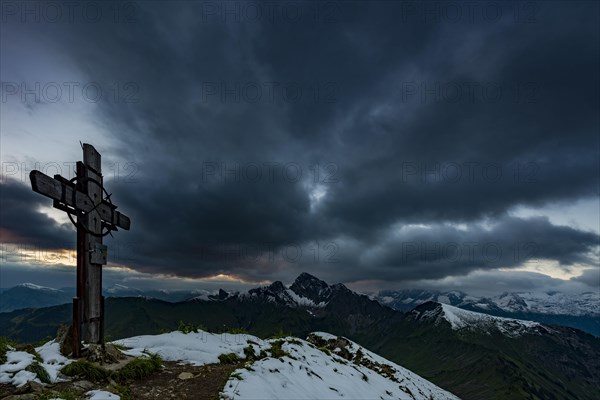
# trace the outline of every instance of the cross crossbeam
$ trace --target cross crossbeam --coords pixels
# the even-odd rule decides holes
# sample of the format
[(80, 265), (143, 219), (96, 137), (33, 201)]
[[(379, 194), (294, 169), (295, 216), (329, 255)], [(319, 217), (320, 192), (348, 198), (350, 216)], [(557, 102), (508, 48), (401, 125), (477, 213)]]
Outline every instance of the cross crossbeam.
[(76, 190), (75, 184), (68, 181), (50, 177), (37, 170), (30, 171), (30, 178), (33, 191), (34, 191), (59, 202), (71, 208), (72, 211), (62, 210), (75, 214), (77, 210), (87, 213), (95, 209), (103, 220), (109, 224), (127, 230), (130, 228), (130, 218), (116, 210), (116, 207), (105, 201), (103, 201), (96, 206), (86, 193)]

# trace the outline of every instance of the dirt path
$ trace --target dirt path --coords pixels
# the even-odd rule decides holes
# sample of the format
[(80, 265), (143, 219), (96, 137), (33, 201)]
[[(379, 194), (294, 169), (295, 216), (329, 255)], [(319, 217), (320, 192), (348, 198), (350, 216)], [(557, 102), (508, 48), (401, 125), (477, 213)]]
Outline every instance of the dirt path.
[[(132, 398), (136, 399), (194, 399), (219, 400), (219, 395), (232, 372), (241, 366), (241, 364), (232, 365), (230, 364), (212, 364), (196, 367), (188, 365), (180, 365), (174, 362), (165, 362), (162, 371), (141, 381), (132, 383), (130, 387)], [(180, 373), (191, 373), (194, 377), (187, 379), (179, 379)]]

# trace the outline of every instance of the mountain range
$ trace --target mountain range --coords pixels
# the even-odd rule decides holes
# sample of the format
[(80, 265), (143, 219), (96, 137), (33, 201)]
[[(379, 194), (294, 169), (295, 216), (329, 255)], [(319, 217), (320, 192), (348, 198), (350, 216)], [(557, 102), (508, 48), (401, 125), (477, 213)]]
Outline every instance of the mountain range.
[(568, 294), (554, 291), (537, 293), (529, 292), (507, 292), (491, 297), (477, 297), (458, 291), (403, 290), (398, 291), (386, 290), (371, 296), (382, 304), (386, 305), (396, 310), (407, 312), (420, 305), (429, 301), (433, 301), (458, 307), (464, 309), (497, 316), (530, 320), (550, 324), (569, 326), (583, 330), (596, 336), (600, 336), (600, 293), (588, 292), (577, 294)]
[(380, 292), (373, 297), (382, 303), (398, 310), (407, 311), (427, 301), (435, 301), (463, 308), (472, 308), (479, 312), (494, 311), (501, 312), (550, 314), (559, 315), (600, 315), (600, 293), (588, 292), (577, 294), (568, 294), (556, 291), (544, 292), (505, 292), (499, 295), (491, 297), (475, 297), (459, 291), (442, 292), (438, 291), (412, 290), (392, 291), (388, 290)]
[[(23, 283), (13, 287), (0, 289), (0, 312), (8, 312), (20, 309), (47, 307), (62, 304), (70, 303), (77, 290), (73, 287), (65, 287), (59, 289), (37, 285), (32, 283)], [(193, 297), (212, 294), (205, 290), (175, 290), (171, 291), (161, 290), (144, 290), (133, 288), (118, 284), (116, 284), (108, 288), (104, 288), (103, 293), (105, 297), (145, 297), (159, 299), (166, 301), (175, 302), (183, 301)]]
[[(106, 334), (110, 340), (177, 329), (181, 321), (214, 332), (247, 332), (260, 337), (267, 337), (280, 331), (304, 338), (311, 332), (322, 331), (345, 337), (407, 368), (464, 399), (594, 399), (600, 396), (600, 339), (577, 329), (480, 313), (432, 301), (425, 302), (404, 313), (386, 306), (366, 295), (353, 292), (342, 284), (330, 285), (309, 274), (302, 274), (289, 286), (277, 282), (241, 293), (221, 291), (209, 294), (204, 293), (176, 303), (146, 297), (108, 298), (106, 302)], [(70, 322), (71, 306), (67, 304), (47, 308), (19, 310), (0, 314), (0, 330), (4, 336), (23, 341), (34, 341), (54, 334), (59, 324)]]
[[(473, 296), (460, 291), (408, 290), (387, 290), (368, 295), (371, 299), (398, 311), (407, 312), (424, 303), (431, 301), (452, 305), (464, 309), (502, 317), (522, 319), (577, 328), (600, 337), (600, 293), (588, 292), (577, 294), (568, 294), (560, 292), (508, 292), (492, 297), (483, 297)], [(71, 303), (76, 288), (66, 288), (56, 289), (27, 283), (0, 291), (0, 313), (27, 308), (39, 308), (62, 304)], [(118, 284), (104, 289), (104, 297), (141, 297), (157, 299), (172, 302), (182, 302), (190, 299), (207, 300), (227, 296), (238, 296), (242, 293), (229, 293), (222, 290), (214, 292), (206, 290), (143, 290)], [(295, 293), (302, 290), (299, 286), (287, 289), (287, 293), (277, 301), (291, 304), (295, 301), (313, 301), (318, 293), (310, 293), (304, 298), (295, 298)], [(281, 292), (276, 283), (270, 290)], [(262, 289), (252, 289), (247, 293), (254, 293)], [(322, 287), (318, 290), (333, 290)]]

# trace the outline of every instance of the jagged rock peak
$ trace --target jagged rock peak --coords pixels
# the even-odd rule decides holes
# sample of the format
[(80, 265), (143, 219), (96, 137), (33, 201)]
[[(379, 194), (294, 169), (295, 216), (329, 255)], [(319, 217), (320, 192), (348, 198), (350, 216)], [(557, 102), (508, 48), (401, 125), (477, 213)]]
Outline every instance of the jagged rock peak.
[(352, 292), (351, 290), (347, 288), (344, 284), (340, 283), (338, 283), (331, 286), (329, 287), (333, 290), (338, 291), (348, 292)]
[(331, 289), (327, 283), (307, 273), (303, 272), (296, 279), (290, 287), (291, 290), (298, 295), (304, 297), (313, 301), (317, 304), (327, 299), (331, 293)]
[(281, 281), (276, 281), (272, 283), (269, 285), (269, 289), (274, 292), (281, 292), (287, 290)]
[(432, 301), (428, 301), (416, 307), (409, 313), (413, 318), (417, 319), (437, 317), (443, 313), (443, 309), (441, 304), (437, 302)]
[(327, 283), (312, 275), (306, 272), (303, 272), (297, 277), (292, 286), (303, 287), (309, 286), (328, 287)]

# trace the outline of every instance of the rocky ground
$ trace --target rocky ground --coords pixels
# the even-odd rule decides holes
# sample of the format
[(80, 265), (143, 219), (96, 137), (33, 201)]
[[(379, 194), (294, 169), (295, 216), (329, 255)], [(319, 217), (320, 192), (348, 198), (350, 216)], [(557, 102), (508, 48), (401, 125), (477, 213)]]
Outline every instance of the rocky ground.
[(130, 387), (133, 399), (201, 399), (212, 400), (219, 399), (219, 394), (222, 390), (232, 372), (241, 366), (238, 364), (212, 364), (196, 367), (188, 365), (183, 365), (173, 362), (164, 362), (164, 367), (162, 371), (142, 381), (134, 382)]
[(218, 400), (219, 395), (232, 372), (241, 366), (238, 364), (210, 364), (202, 366), (183, 365), (175, 362), (164, 361), (162, 370), (139, 381), (134, 381), (121, 385), (111, 382), (101, 384), (80, 380), (75, 380), (71, 382), (62, 382), (45, 386), (32, 381), (19, 389), (12, 385), (0, 384), (0, 399), (7, 400), (19, 400), (50, 399), (54, 397), (61, 397), (66, 400), (77, 399), (85, 399), (85, 393), (91, 390), (99, 389), (118, 394), (122, 400), (133, 399), (185, 399)]

